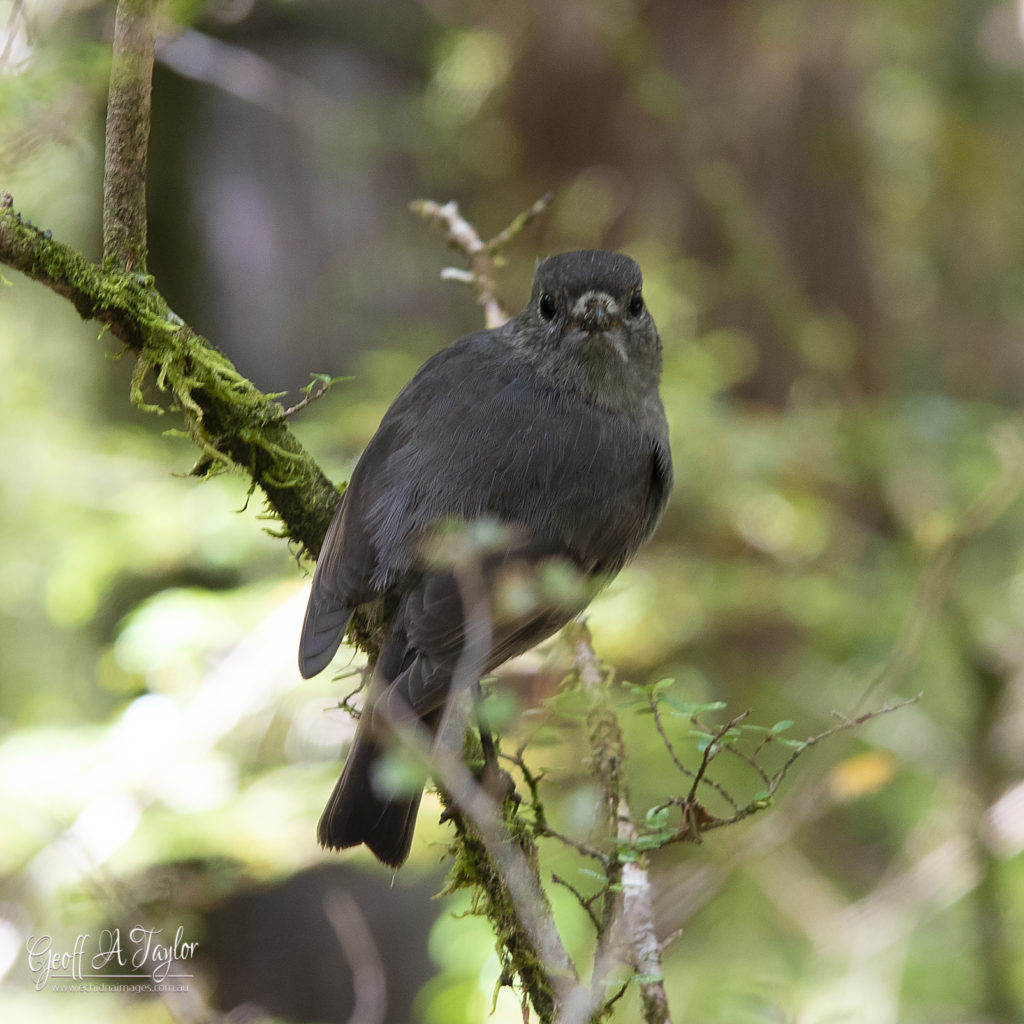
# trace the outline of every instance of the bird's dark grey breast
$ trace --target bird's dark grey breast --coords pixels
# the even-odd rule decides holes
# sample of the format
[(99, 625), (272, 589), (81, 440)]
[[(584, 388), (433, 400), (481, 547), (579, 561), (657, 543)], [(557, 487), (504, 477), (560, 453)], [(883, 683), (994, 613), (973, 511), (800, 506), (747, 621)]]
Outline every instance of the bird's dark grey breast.
[(530, 538), (549, 541), (586, 571), (616, 572), (655, 528), (672, 483), (667, 433), (658, 395), (652, 395), (645, 410), (612, 411), (589, 404), (583, 396), (560, 391), (544, 383), (529, 364), (517, 359), (500, 332), (484, 332), (467, 338), (428, 361), (395, 402), (382, 425), (392, 438), (387, 450), (369, 454), (373, 459), (368, 531), (377, 560), (373, 584), (381, 589), (410, 568), (416, 557), (417, 530), (447, 516), (471, 520), (487, 515), (521, 527)]

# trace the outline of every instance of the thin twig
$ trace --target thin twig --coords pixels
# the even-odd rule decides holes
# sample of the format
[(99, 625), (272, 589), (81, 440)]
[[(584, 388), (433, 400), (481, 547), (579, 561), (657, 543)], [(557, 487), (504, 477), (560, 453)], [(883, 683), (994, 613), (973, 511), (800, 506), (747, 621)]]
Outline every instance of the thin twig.
[(691, 777), (695, 774), (683, 764), (676, 753), (673, 745), (668, 737), (661, 718), (659, 704), (656, 694), (652, 693), (648, 697), (656, 729), (673, 763), (680, 772)]
[[(840, 732), (851, 730), (879, 717), (899, 710), (920, 700), (923, 694), (919, 693), (914, 696), (850, 718), (838, 712), (833, 713), (840, 720), (839, 724), (805, 740), (795, 747), (780, 768), (768, 778), (767, 797), (752, 801), (728, 818), (709, 817), (697, 823), (696, 827), (703, 833), (735, 824), (767, 808), (772, 797), (779, 788), (791, 768), (802, 755), (819, 743)], [(692, 837), (680, 834), (665, 841), (665, 845)], [(687, 800), (683, 800), (683, 807), (688, 806)], [(732, 751), (742, 757), (742, 752)], [(721, 749), (730, 749), (726, 745)]]
[(485, 248), (492, 254), (496, 254), (510, 242), (549, 207), (555, 198), (555, 192), (548, 192), (536, 201), (526, 210), (517, 215), (508, 226), (485, 243)]
[(713, 789), (736, 810), (739, 810), (739, 805), (722, 785), (715, 780), (706, 777), (699, 779), (694, 771), (686, 767), (678, 756), (673, 745), (667, 735), (660, 713), (660, 708), (656, 694), (650, 693), (649, 700), (656, 728), (671, 759), (678, 770), (687, 777), (696, 780), (695, 785), (701, 782)]
[(585, 897), (577, 888), (559, 875), (552, 873), (552, 882), (567, 889), (577, 900), (590, 919), (596, 931), (600, 932), (601, 924), (594, 912), (592, 904), (604, 895), (604, 890), (601, 890), (589, 897)]
[(608, 866), (610, 859), (606, 854), (594, 847), (565, 835), (545, 824), (542, 828), (537, 828), (537, 836), (542, 837), (553, 838), (589, 858), (596, 860), (604, 866)]
[(834, 716), (841, 719), (839, 724), (806, 740), (798, 747), (794, 748), (792, 753), (773, 777), (769, 793), (773, 794), (797, 759), (809, 749), (824, 740), (838, 733), (856, 728), (874, 719), (901, 709), (918, 702), (924, 695), (920, 692), (914, 696), (850, 718), (839, 712), (833, 712)]
[(293, 405), (285, 409), (282, 414), (282, 418), (287, 418), (309, 406), (326, 395), (330, 389), (329, 385), (320, 384), (316, 390), (311, 391), (302, 399)]
[(442, 229), (449, 244), (461, 252), (469, 264), (469, 269), (445, 268), (441, 277), (471, 285), (476, 293), (477, 300), (484, 310), (486, 327), (491, 328), (499, 326), (509, 320), (509, 314), (500, 297), (497, 280), (497, 254), (506, 245), (549, 206), (553, 199), (553, 193), (549, 193), (514, 218), (508, 226), (488, 241), (483, 241), (476, 229), (461, 213), (455, 200), (444, 204), (428, 199), (415, 200), (409, 205), (412, 211)]
[(704, 749), (701, 763), (694, 776), (691, 788), (687, 798), (687, 803), (692, 804), (696, 802), (696, 794), (698, 787), (705, 776), (710, 763), (722, 748), (721, 741), (729, 731), (749, 716), (749, 710), (741, 713), (723, 725), (714, 733)]
[[(509, 316), (499, 295), (494, 259), (472, 224), (462, 216), (455, 201), (442, 204), (425, 199), (412, 202), (410, 208), (442, 229), (449, 244), (461, 251), (470, 263), (470, 272), (458, 271), (458, 279), (473, 286), (478, 301), (484, 310), (485, 323), (488, 328), (500, 326), (508, 320)], [(445, 276), (449, 278), (456, 276), (449, 272)]]
[(336, 383), (353, 379), (349, 377), (333, 377), (317, 374), (314, 381), (303, 387), (305, 397), (283, 411), (281, 418), (285, 419), (307, 407), (325, 396)]

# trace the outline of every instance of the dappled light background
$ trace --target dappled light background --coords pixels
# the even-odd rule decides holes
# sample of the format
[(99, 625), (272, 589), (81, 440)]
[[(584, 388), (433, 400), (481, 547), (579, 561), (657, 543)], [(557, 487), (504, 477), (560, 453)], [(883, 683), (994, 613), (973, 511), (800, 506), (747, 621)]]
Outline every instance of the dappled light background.
[[(525, 302), (535, 258), (576, 247), (622, 249), (639, 260), (665, 347), (665, 397), (678, 484), (658, 536), (588, 613), (598, 652), (636, 685), (671, 678), (675, 702), (717, 703), (799, 740), (853, 715), (921, 694), (916, 702), (821, 743), (796, 763), (770, 809), (744, 823), (652, 855), (659, 918), (670, 1001), (678, 1020), (1010, 1024), (1024, 1019), (1024, 452), (1019, 406), (1024, 380), (1024, 48), (1018, 4), (1001, 0), (893, 4), (671, 0), (300, 2), (171, 3), (156, 72), (149, 186), (151, 269), (172, 306), (261, 387), (296, 401), (312, 372), (348, 377), (293, 424), (333, 480), (344, 480), (393, 396), (425, 357), (483, 321), (469, 290), (438, 275), (456, 256), (407, 207), (414, 198), (453, 199), (486, 236), (552, 188), (555, 204), (510, 245), (500, 284), (510, 309)], [(354, 685), (351, 678), (299, 680), (294, 658), (309, 576), (239, 475), (199, 483), (187, 475), (195, 457), (172, 409), (157, 417), (129, 405), (130, 359), (58, 297), (10, 272), (0, 286), (0, 445), (3, 451), (0, 621), (0, 1015), (6, 1020), (196, 1021), (212, 1010), (304, 1021), (521, 1022), (517, 998), (503, 989), (490, 1012), (499, 969), (487, 929), (460, 894), (431, 900), (444, 886), (446, 834), (428, 797), (409, 864), (394, 881), (362, 851), (326, 857), (313, 833), (353, 724), (335, 705)], [(27, 218), (98, 257), (102, 135), (111, 6), (88, 0), (0, 1), (0, 180)], [(37, 991), (25, 944), (39, 934), (70, 950), (77, 935), (140, 923), (199, 942), (187, 991), (154, 996)], [(567, 662), (556, 641), (506, 672), (495, 710), (513, 705), (508, 743), (530, 738), (527, 760), (549, 770), (542, 794), (567, 831), (585, 836), (596, 805), (570, 700), (551, 697)], [(641, 811), (688, 789), (648, 717), (625, 706), (633, 806)], [(554, 908), (572, 951), (587, 949), (590, 926), (568, 890), (558, 889)], [(746, 764), (721, 764), (721, 783), (744, 802), (764, 786)], [(675, 750), (693, 768), (701, 758), (686, 715), (666, 717)], [(563, 849), (550, 849), (549, 873), (579, 870)], [(351, 651), (338, 657), (339, 673), (359, 667)]]

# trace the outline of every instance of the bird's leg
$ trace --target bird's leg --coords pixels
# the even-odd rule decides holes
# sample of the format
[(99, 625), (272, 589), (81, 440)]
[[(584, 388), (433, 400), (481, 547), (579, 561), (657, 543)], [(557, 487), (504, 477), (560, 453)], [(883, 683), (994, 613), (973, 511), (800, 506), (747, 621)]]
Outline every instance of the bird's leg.
[(473, 683), (472, 693), (484, 764), (478, 776), (478, 782), (495, 800), (500, 801), (510, 797), (518, 806), (520, 799), (512, 777), (499, 766), (496, 745), (483, 708), (483, 694), (480, 681)]
[(498, 769), (496, 748), (492, 734), (483, 709), (483, 695), (481, 683), (477, 680), (472, 687), (475, 712), (484, 761), (484, 773)]
[[(480, 682), (475, 682), (472, 688), (472, 692), (483, 763), (472, 766), (474, 776), (478, 785), (498, 804), (503, 804), (506, 799), (511, 799), (516, 807), (521, 803), (521, 799), (515, 788), (515, 784), (511, 775), (498, 765), (497, 746), (483, 711), (483, 696)], [(454, 805), (450, 804), (443, 812), (439, 820), (443, 823), (452, 819), (455, 812)]]

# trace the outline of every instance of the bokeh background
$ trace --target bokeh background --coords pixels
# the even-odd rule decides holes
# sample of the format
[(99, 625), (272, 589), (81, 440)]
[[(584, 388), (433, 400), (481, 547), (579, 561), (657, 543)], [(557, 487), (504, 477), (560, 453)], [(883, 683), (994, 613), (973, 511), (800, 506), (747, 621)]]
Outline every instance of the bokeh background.
[[(852, 714), (920, 693), (917, 703), (822, 744), (796, 764), (772, 808), (756, 819), (653, 855), (660, 935), (681, 931), (666, 953), (667, 990), (676, 1019), (719, 1023), (1019, 1024), (1024, 1018), (1024, 669), (1024, 451), (1018, 407), (1024, 379), (1024, 69), (1021, 7), (1006, 0), (864, 2), (700, 0), (391, 0), (185, 0), (171, 4), (155, 76), (150, 185), (150, 266), (172, 306), (264, 389), (296, 397), (313, 372), (352, 376), (294, 422), (297, 432), (335, 480), (343, 480), (394, 394), (426, 356), (482, 321), (469, 290), (438, 278), (455, 256), (407, 207), (412, 198), (454, 199), (486, 236), (551, 188), (556, 203), (508, 249), (502, 292), (513, 310), (525, 301), (535, 258), (577, 246), (623, 249), (639, 260), (665, 345), (664, 397), (673, 433), (677, 489), (656, 540), (590, 612), (597, 650), (634, 684), (674, 677), (676, 700), (717, 701), (803, 739)], [(442, 890), (446, 836), (427, 800), (410, 864), (393, 880), (361, 853), (325, 857), (313, 829), (351, 725), (333, 706), (348, 681), (299, 681), (293, 658), (309, 578), (239, 476), (198, 483), (174, 413), (147, 415), (128, 404), (129, 358), (59, 298), (8, 270), (0, 284), (0, 965), (3, 1020), (151, 1022), (212, 1019), (502, 1024), (523, 1019), (507, 990), (491, 1005), (499, 968), (486, 927)], [(0, 181), (26, 217), (97, 257), (104, 104), (112, 5), (91, 0), (4, 0), (0, 5)], [(140, 922), (200, 942), (188, 991), (159, 997), (35, 990), (25, 943), (44, 933), (69, 950), (77, 935)], [(583, 835), (593, 806), (579, 735), (532, 678), (557, 679), (558, 650), (515, 671), (537, 764), (549, 765), (548, 800)], [(646, 717), (626, 711), (634, 805), (642, 810), (685, 788)], [(555, 907), (571, 948), (585, 951), (588, 925), (563, 890)], [(668, 723), (683, 757), (698, 758), (684, 717)], [(761, 783), (732, 773), (726, 782), (747, 799)]]

